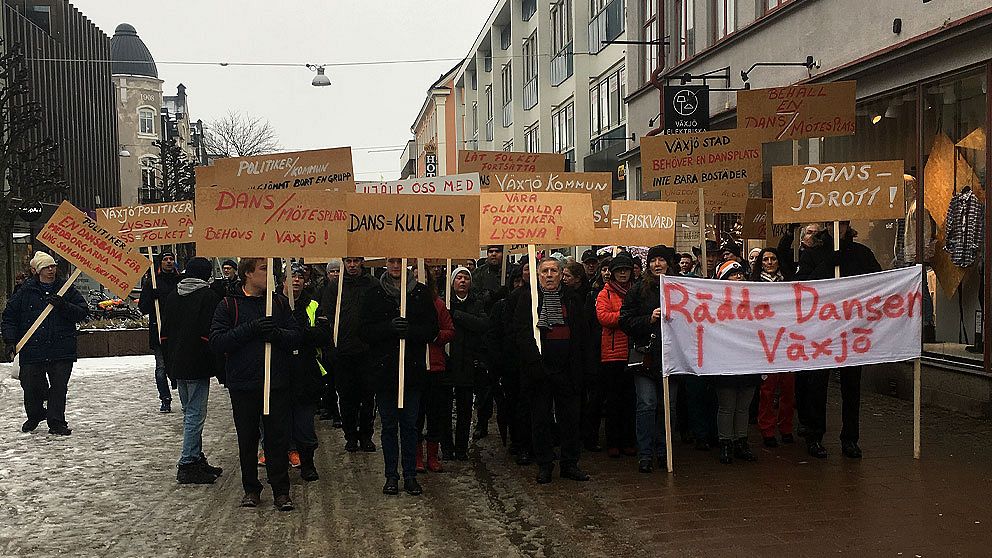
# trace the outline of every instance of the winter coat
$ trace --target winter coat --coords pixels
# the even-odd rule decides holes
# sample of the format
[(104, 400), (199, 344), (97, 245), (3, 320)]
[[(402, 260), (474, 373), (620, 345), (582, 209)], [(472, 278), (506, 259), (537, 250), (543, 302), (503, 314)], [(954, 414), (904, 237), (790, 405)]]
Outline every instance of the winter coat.
[[(485, 308), (490, 309), (495, 302), (505, 297), (508, 291), (508, 286), (501, 285), (501, 269), (497, 266), (492, 266), (485, 264), (476, 269), (472, 274), (472, 290), (483, 302)], [(506, 285), (510, 285), (509, 276), (506, 280)]]
[(188, 278), (180, 282), (176, 289), (160, 302), (162, 318), (162, 333), (161, 342), (168, 377), (175, 380), (189, 380), (204, 379), (223, 374), (223, 363), (209, 347), (209, 336), (214, 314), (221, 298), (205, 281)]
[[(337, 344), (334, 348), (334, 354), (353, 357), (365, 354), (369, 349), (368, 345), (361, 334), (363, 319), (361, 312), (363, 298), (375, 287), (375, 280), (367, 273), (357, 276), (342, 274), (344, 289), (342, 293), (341, 307), (339, 313), (341, 322), (339, 328)], [(319, 302), (330, 322), (333, 331), (338, 284), (338, 281), (328, 281), (321, 292)]]
[(152, 289), (150, 275), (145, 275), (142, 280), (138, 306), (141, 312), (149, 316), (149, 348), (156, 349), (160, 347), (159, 334), (155, 312), (153, 291), (161, 304), (176, 288), (181, 278), (180, 274), (176, 271), (168, 273), (156, 270), (156, 289)]
[[(651, 324), (651, 317), (655, 309), (660, 308), (660, 284), (656, 281), (650, 281), (643, 279), (631, 287), (622, 304), (618, 321), (618, 327), (628, 335), (628, 348), (633, 351), (637, 347), (650, 347), (651, 351), (650, 355), (645, 355), (645, 361), (649, 363), (649, 369), (660, 372), (661, 366), (661, 340), (660, 320)], [(652, 334), (655, 338), (652, 343)]]
[(324, 314), (325, 310), (305, 289), (295, 301), (293, 315), (297, 322), (302, 334), (301, 343), (297, 356), (297, 366), (293, 368), (292, 389), (295, 403), (313, 406), (319, 402), (326, 370), (321, 362), (323, 354), (330, 349), (332, 341), (332, 332), (329, 322)]
[[(592, 361), (597, 363), (601, 362), (602, 352), (602, 345), (601, 338), (603, 334), (603, 328), (598, 319), (597, 314), (597, 300), (602, 288), (591, 287), (585, 298), (583, 311), (590, 328), (590, 338), (595, 341), (590, 348)], [(595, 367), (588, 371), (590, 375), (599, 371), (599, 367)]]
[(799, 269), (795, 277), (796, 281), (802, 281), (835, 278), (835, 266), (839, 261), (842, 278), (878, 272), (882, 270), (872, 251), (866, 246), (849, 239), (841, 240), (839, 253), (835, 254), (832, 237), (825, 231), (819, 233), (821, 242), (818, 246), (802, 250), (800, 258)]
[[(582, 379), (597, 363), (593, 362), (590, 346), (589, 322), (583, 313), (582, 301), (575, 292), (562, 285), (561, 302), (565, 320), (570, 332), (567, 365), (557, 373), (564, 374), (577, 384), (581, 384)], [(534, 339), (531, 292), (528, 288), (521, 288), (514, 309), (514, 315), (511, 328), (520, 364), (520, 374), (523, 381), (539, 381), (547, 379), (552, 370), (546, 365)], [(543, 304), (544, 293), (539, 290), (538, 312)], [(542, 338), (542, 348), (546, 346)]]
[[(52, 310), (20, 352), (19, 360), (20, 364), (38, 364), (63, 360), (75, 361), (77, 357), (77, 323), (85, 320), (89, 312), (86, 302), (74, 287), (70, 287), (63, 296), (63, 305)], [(57, 279), (51, 284), (41, 283), (37, 277), (31, 277), (11, 296), (3, 313), (0, 328), (5, 345), (14, 346), (30, 328), (48, 304), (46, 296), (57, 293), (64, 283), (64, 279)]]
[(220, 298), (233, 295), (237, 293), (241, 290), (241, 282), (237, 277), (231, 278), (221, 277), (223, 278), (214, 279), (210, 285), (211, 289), (215, 291)]
[(623, 304), (624, 298), (616, 289), (612, 283), (608, 283), (597, 296), (596, 307), (596, 315), (598, 323), (602, 326), (601, 341), (601, 362), (628, 362), (628, 336), (619, 326), (620, 312)]
[(436, 296), (433, 301), (439, 326), (439, 331), (436, 339), (428, 345), (430, 364), (430, 372), (435, 373), (444, 372), (447, 364), (446, 362), (445, 345), (452, 341), (455, 337), (455, 327), (450, 314), (443, 300)]
[[(359, 336), (368, 349), (368, 367), (370, 375), (370, 383), (376, 391), (396, 392), (398, 386), (399, 338), (391, 326), (391, 321), (400, 316), (399, 300), (391, 295), (378, 283), (373, 283), (372, 288), (362, 297), (360, 310), (356, 313), (361, 321), (357, 329)], [(439, 327), (432, 295), (426, 286), (418, 283), (407, 297), (407, 317), (409, 328), (406, 338), (405, 390), (420, 390), (426, 381), (426, 345), (437, 338)]]
[(459, 387), (472, 387), (480, 380), (476, 375), (485, 373), (486, 367), (485, 362), (488, 358), (486, 351), (485, 336), (490, 329), (490, 321), (483, 307), (483, 301), (476, 295), (471, 293), (464, 301), (459, 300), (453, 293), (450, 313), (454, 322), (455, 334), (450, 346), (450, 354), (447, 370), (442, 377), (442, 384)]
[(489, 322), (490, 326), (485, 335), (486, 356), (485, 360), (490, 374), (497, 378), (501, 378), (507, 373), (513, 348), (512, 341), (507, 325), (507, 318), (508, 298), (503, 298), (494, 304), (489, 313)]
[[(252, 334), (249, 324), (265, 316), (265, 296), (249, 296), (243, 293), (225, 297), (217, 306), (210, 329), (210, 346), (212, 350), (225, 356), (225, 370), (228, 390), (245, 391), (262, 389), (264, 381), (264, 366), (265, 340)], [(289, 308), (288, 300), (280, 294), (273, 294), (273, 318), (277, 325), (277, 332), (272, 338), (271, 375), (271, 389), (285, 388), (289, 386), (297, 361), (293, 353), (301, 348), (302, 333)]]

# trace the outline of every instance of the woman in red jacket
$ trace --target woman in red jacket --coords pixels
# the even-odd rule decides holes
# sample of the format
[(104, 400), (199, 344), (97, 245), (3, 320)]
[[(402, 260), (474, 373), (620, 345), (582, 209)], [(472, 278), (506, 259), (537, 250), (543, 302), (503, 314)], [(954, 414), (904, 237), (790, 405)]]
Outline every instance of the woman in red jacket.
[(632, 456), (638, 454), (634, 445), (634, 389), (633, 378), (627, 370), (628, 356), (628, 337), (619, 327), (620, 311), (625, 297), (631, 285), (631, 279), (634, 262), (628, 253), (619, 253), (610, 264), (611, 277), (596, 299), (596, 314), (599, 323), (602, 327), (601, 344), (601, 370), (607, 386), (606, 435), (609, 457), (619, 457), (622, 449), (624, 454)]
[[(447, 389), (442, 385), (441, 377), (446, 367), (445, 345), (455, 338), (455, 330), (451, 316), (443, 300), (437, 296), (436, 283), (429, 268), (427, 268), (427, 285), (433, 297), (439, 328), (438, 336), (428, 345), (429, 363), (427, 385), (421, 398), (417, 426), (419, 437), (416, 456), (416, 467), (418, 472), (439, 472), (443, 470), (439, 454), (439, 446), (445, 431), (444, 424), (445, 417), (450, 424), (450, 411), (446, 411)], [(426, 439), (426, 463), (424, 457), (425, 441)], [(426, 435), (423, 434), (426, 422)]]

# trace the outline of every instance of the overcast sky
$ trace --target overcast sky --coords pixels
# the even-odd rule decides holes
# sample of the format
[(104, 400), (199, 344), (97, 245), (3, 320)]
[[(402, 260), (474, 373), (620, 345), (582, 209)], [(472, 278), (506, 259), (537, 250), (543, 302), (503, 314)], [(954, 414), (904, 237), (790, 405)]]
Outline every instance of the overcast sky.
[(368, 153), (369, 146), (398, 147), (412, 137), (409, 130), (426, 96), (426, 89), (444, 72), (456, 64), (452, 61), (394, 65), (327, 67), (332, 86), (319, 88), (309, 85), (314, 73), (304, 68), (178, 65), (165, 62), (244, 62), (331, 63), (464, 57), (492, 10), (496, 0), (359, 0), (293, 0), (285, 3), (268, 0), (174, 0), (169, 2), (138, 0), (70, 0), (74, 5), (111, 37), (118, 23), (132, 23), (154, 57), (167, 94), (174, 94), (178, 83), (186, 84), (191, 118), (208, 122), (232, 109), (267, 118), (273, 125), (285, 150), (352, 145), (354, 161), (357, 180), (393, 179), (399, 175), (401, 149), (380, 153)]

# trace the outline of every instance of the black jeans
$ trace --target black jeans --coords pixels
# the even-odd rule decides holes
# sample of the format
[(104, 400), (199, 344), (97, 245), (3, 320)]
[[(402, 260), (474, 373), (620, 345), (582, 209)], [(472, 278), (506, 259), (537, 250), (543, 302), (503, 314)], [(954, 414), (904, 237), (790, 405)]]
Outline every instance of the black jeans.
[(624, 448), (635, 447), (635, 399), (634, 381), (631, 373), (627, 369), (627, 362), (610, 362), (599, 365), (604, 372), (607, 390), (606, 409), (606, 432), (607, 448)]
[(323, 413), (333, 418), (340, 419), (341, 415), (339, 408), (339, 402), (335, 376), (339, 373), (327, 367), (328, 373), (323, 378), (321, 398), (319, 408)]
[[(444, 423), (446, 417), (445, 412), (448, 387), (440, 385), (437, 373), (429, 373), (427, 382), (421, 394), (416, 428), (418, 433), (419, 441), (425, 440), (430, 443), (441, 443), (445, 432)], [(447, 420), (450, 425), (450, 408), (447, 413)]]
[(583, 383), (581, 401), (581, 434), (583, 443), (589, 446), (597, 445), (599, 440), (601, 423), (603, 422), (604, 410), (607, 404), (608, 382), (604, 365), (600, 362), (591, 373), (587, 374)]
[(291, 449), (298, 450), (313, 448), (318, 447), (318, 440), (315, 431), (315, 425), (314, 420), (317, 403), (302, 403), (294, 400), (291, 404), (290, 414), (291, 426)]
[(262, 415), (263, 407), (263, 392), (260, 388), (255, 390), (229, 390), (235, 427), (237, 432), (242, 481), (245, 492), (260, 493), (263, 488), (258, 478), (257, 466), (260, 423), (264, 428), (263, 446), (266, 457), (265, 464), (268, 482), (272, 489), (274, 496), (290, 494), (290, 483), (288, 473), (288, 454), (290, 439), (290, 412), (291, 396), (288, 389), (270, 390), (270, 415)]
[(337, 370), (336, 384), (339, 391), (341, 415), (345, 439), (349, 441), (354, 440), (360, 441), (371, 440), (374, 433), (375, 403), (375, 396), (368, 379), (369, 374), (363, 358), (352, 356), (341, 356), (336, 360)]
[(385, 478), (399, 478), (397, 470), (401, 459), (402, 463), (403, 478), (409, 479), (416, 478), (416, 451), (418, 440), (416, 425), (419, 408), (420, 392), (413, 390), (406, 390), (404, 394), (404, 409), (397, 409), (397, 393), (393, 391), (381, 391), (376, 394), (379, 405), (381, 424), (381, 446), (384, 462)]
[(557, 370), (549, 369), (546, 377), (529, 381), (533, 445), (536, 461), (541, 465), (553, 463), (555, 456), (554, 452), (555, 422), (556, 417), (560, 436), (561, 452), (560, 461), (563, 466), (576, 464), (579, 460), (581, 443), (580, 428), (580, 415), (581, 397), (576, 380), (569, 375)]
[[(442, 449), (446, 458), (450, 456), (452, 452), (467, 452), (472, 414), (473, 388), (469, 386), (461, 386), (455, 387), (447, 386), (445, 390), (445, 396), (441, 414), (443, 418)], [(453, 432), (451, 419), (453, 405), (456, 413), (455, 427)]]
[[(24, 396), (24, 406), (28, 420), (46, 421), (50, 429), (67, 427), (65, 416), (67, 389), (74, 361), (66, 360), (60, 360), (46, 363), (21, 364), (19, 376)], [(48, 405), (46, 414), (44, 402), (47, 398)]]
[(511, 365), (505, 372), (502, 378), (504, 406), (509, 417), (508, 426), (511, 449), (532, 453), (532, 430), (530, 416), (530, 401), (520, 376), (519, 368), (515, 365)]
[(488, 371), (480, 369), (476, 375), (476, 383), (474, 388), (477, 419), (477, 428), (488, 430), (488, 425), (494, 413), (494, 406), (497, 393), (498, 385), (493, 375)]
[[(826, 408), (829, 377), (832, 369), (798, 373), (797, 380), (804, 375), (808, 376), (805, 398), (808, 435), (806, 440), (821, 442), (826, 431)], [(842, 402), (842, 426), (840, 437), (841, 442), (858, 442), (860, 426), (860, 407), (862, 366), (837, 368), (840, 378)]]

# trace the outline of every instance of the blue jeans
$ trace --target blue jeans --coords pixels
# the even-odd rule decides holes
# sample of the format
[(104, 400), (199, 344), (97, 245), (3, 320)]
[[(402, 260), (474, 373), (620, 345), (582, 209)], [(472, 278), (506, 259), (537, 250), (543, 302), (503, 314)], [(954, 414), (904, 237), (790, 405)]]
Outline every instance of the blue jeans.
[(399, 478), (397, 470), (400, 459), (402, 463), (403, 478), (408, 479), (416, 479), (416, 452), (418, 441), (418, 435), (416, 424), (419, 411), (420, 391), (406, 390), (404, 396), (404, 409), (397, 409), (397, 392), (380, 391), (376, 395), (381, 422), (381, 445), (384, 461), (386, 478)]
[(206, 417), (210, 380), (208, 379), (178, 380), (178, 389), (183, 408), (183, 414), (184, 432), (182, 450), (178, 465), (185, 465), (197, 462), (202, 452), (202, 432)]
[(155, 378), (160, 400), (164, 402), (171, 402), (172, 398), (167, 376), (163, 352), (161, 347), (157, 347), (153, 349), (155, 360)]
[(664, 412), (672, 412), (671, 423), (676, 424), (674, 415), (677, 386), (677, 382), (670, 382), (670, 397), (671, 410), (659, 409), (659, 402), (663, 402), (663, 385), (661, 380), (655, 380), (641, 375), (633, 374), (636, 397), (635, 428), (639, 459), (650, 459), (655, 456), (662, 458), (666, 453), (664, 434)]

